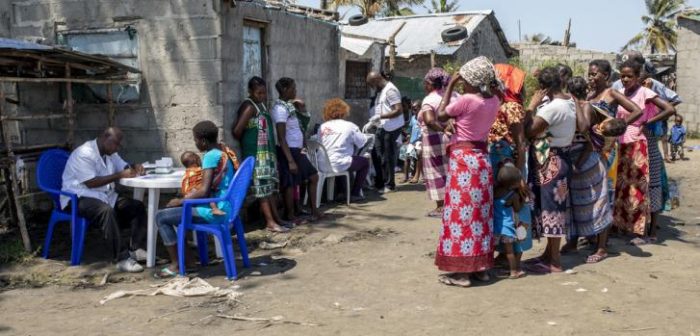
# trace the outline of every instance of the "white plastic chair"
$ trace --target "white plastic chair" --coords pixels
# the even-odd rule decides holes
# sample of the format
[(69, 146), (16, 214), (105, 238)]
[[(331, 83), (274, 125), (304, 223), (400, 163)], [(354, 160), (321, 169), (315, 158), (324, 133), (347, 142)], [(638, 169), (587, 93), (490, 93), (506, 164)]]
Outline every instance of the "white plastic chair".
[(346, 193), (347, 203), (349, 206), (351, 200), (350, 189), (350, 171), (335, 171), (330, 164), (330, 160), (324, 146), (316, 140), (314, 138), (307, 140), (307, 155), (312, 164), (318, 172), (319, 177), (319, 181), (317, 185), (316, 198), (316, 207), (320, 207), (322, 191), (327, 178), (332, 178), (327, 185), (327, 192), (328, 200), (332, 201), (334, 197), (334, 193), (335, 177), (340, 176), (345, 177), (346, 181)]

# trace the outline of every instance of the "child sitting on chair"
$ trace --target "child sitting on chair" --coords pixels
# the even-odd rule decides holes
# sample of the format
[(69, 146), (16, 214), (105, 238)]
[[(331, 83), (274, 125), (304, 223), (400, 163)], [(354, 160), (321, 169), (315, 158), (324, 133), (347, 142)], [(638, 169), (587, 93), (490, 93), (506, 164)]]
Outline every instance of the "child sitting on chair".
[[(201, 188), (203, 173), (200, 156), (191, 151), (187, 151), (182, 154), (180, 159), (182, 164), (186, 169), (181, 185), (181, 192), (183, 196), (186, 196), (200, 188)], [(216, 203), (212, 202), (210, 206), (212, 210), (212, 214), (220, 216), (226, 213), (219, 209)]]
[(517, 214), (524, 205), (527, 199), (527, 192), (523, 182), (521, 172), (513, 163), (507, 162), (498, 170), (494, 191), (494, 233), (499, 242), (503, 242), (509, 266), (509, 273), (505, 276), (511, 279), (517, 279), (524, 276), (520, 262), (523, 253), (515, 253), (513, 245), (526, 238), (527, 231), (527, 227), (521, 224)]

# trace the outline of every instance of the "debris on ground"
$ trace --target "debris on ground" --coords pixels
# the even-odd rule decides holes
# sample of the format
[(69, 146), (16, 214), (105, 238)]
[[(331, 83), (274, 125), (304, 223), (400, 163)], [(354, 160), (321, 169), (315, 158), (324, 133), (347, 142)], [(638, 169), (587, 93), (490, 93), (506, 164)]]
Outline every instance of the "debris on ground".
[(222, 289), (211, 285), (207, 282), (197, 277), (191, 279), (187, 277), (176, 277), (169, 281), (160, 285), (156, 285), (157, 289), (154, 291), (150, 289), (134, 290), (129, 291), (121, 290), (113, 293), (103, 298), (99, 303), (103, 305), (109, 301), (120, 298), (134, 296), (154, 296), (162, 294), (167, 296), (180, 297), (208, 296), (217, 297), (225, 297), (230, 301), (235, 301), (243, 294), (238, 291), (239, 286), (235, 285), (226, 289)]

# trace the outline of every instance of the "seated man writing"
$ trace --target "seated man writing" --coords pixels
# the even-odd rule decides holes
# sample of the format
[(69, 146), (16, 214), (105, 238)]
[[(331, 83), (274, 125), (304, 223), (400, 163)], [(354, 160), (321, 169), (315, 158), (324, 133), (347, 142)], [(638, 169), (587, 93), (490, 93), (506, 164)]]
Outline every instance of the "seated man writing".
[[(143, 174), (143, 167), (139, 165), (131, 165), (124, 161), (117, 153), (121, 146), (123, 135), (119, 128), (107, 128), (97, 139), (88, 141), (73, 151), (68, 160), (62, 178), (62, 190), (78, 195), (78, 214), (88, 220), (91, 226), (102, 228), (105, 238), (109, 244), (118, 270), (126, 272), (141, 272), (144, 268), (136, 262), (146, 260), (146, 253), (143, 249), (147, 222), (145, 207), (142, 202), (118, 196), (115, 190), (115, 182), (122, 178), (130, 178)], [(131, 238), (129, 244), (123, 244), (119, 228), (129, 225), (131, 230)], [(70, 197), (61, 196), (61, 206), (66, 210), (70, 205)]]

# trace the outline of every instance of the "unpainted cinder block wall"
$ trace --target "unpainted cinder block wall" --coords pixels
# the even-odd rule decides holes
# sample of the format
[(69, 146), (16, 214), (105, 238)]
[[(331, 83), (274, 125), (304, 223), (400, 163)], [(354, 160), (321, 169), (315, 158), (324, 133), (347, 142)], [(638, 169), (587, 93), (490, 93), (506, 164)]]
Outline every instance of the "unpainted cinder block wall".
[(590, 50), (579, 49), (571, 47), (546, 45), (542, 45), (531, 43), (521, 43), (513, 46), (519, 50), (520, 63), (525, 69), (529, 71), (541, 66), (543, 62), (564, 62), (570, 66), (587, 71), (589, 62), (595, 59), (602, 59), (607, 60), (614, 65), (616, 60), (617, 54)]
[[(165, 155), (175, 156), (185, 150), (194, 148), (190, 129), (197, 121), (208, 119), (223, 127), (223, 109), (220, 97), (220, 86), (222, 75), (220, 50), (221, 32), (219, 0), (65, 0), (61, 1), (33, 0), (27, 1), (11, 1), (10, 14), (12, 21), (8, 37), (55, 45), (56, 30), (80, 30), (110, 28), (122, 28), (129, 25), (136, 29), (139, 41), (139, 66), (142, 72), (141, 96), (138, 102), (117, 106), (115, 125), (123, 129), (126, 135), (122, 153), (125, 158), (136, 162), (155, 159)], [(33, 84), (19, 86), (22, 113), (51, 111), (61, 111), (63, 102), (58, 85)], [(107, 104), (76, 105), (77, 119), (76, 145), (95, 137), (107, 124)], [(67, 123), (61, 120), (26, 123), (27, 142), (65, 141)]]
[[(304, 98), (315, 122), (321, 121), (321, 107), (326, 98), (339, 96), (339, 32), (337, 25), (253, 3), (239, 3), (235, 9), (220, 0), (69, 0), (58, 1), (42, 0), (14, 1), (0, 5), (0, 18), (9, 15), (12, 19), (8, 32), (0, 22), (0, 33), (7, 37), (54, 44), (57, 24), (60, 30), (68, 30), (135, 27), (139, 41), (139, 62), (142, 73), (141, 96), (139, 102), (118, 105), (115, 124), (125, 131), (123, 157), (136, 162), (159, 158), (164, 155), (178, 157), (181, 152), (194, 149), (191, 128), (200, 120), (211, 120), (219, 126), (226, 142), (238, 148), (229, 131), (236, 118), (236, 110), (245, 97), (242, 75), (242, 28), (245, 19), (265, 23), (265, 79), (269, 82), (270, 103), (277, 98), (273, 82), (284, 76), (296, 79), (300, 97)], [(62, 110), (63, 98), (58, 85), (33, 84), (20, 86), (21, 113)], [(76, 145), (93, 138), (107, 125), (108, 108), (106, 104), (76, 105), (77, 119)], [(25, 122), (27, 142), (65, 142), (67, 122), (60, 120)]]
[(678, 93), (683, 100), (683, 103), (677, 106), (678, 113), (684, 117), (684, 122), (689, 132), (695, 133), (696, 135), (700, 133), (700, 76), (700, 35), (700, 21), (681, 18), (679, 21), (679, 26), (677, 46), (677, 85)]
[(254, 22), (263, 27), (263, 77), (268, 84), (268, 109), (278, 97), (274, 84), (280, 77), (290, 77), (296, 81), (298, 97), (305, 101), (312, 118), (310, 126), (322, 122), (322, 108), (326, 99), (339, 96), (339, 49), (340, 33), (336, 24), (274, 9), (270, 9), (255, 3), (238, 2), (236, 8), (222, 9), (223, 30), (221, 55), (223, 67), (222, 97), (224, 116), (223, 120), (226, 138), (229, 143), (237, 143), (232, 138), (230, 130), (237, 117), (238, 108), (247, 96), (247, 84), (243, 75), (243, 28), (246, 23)]

